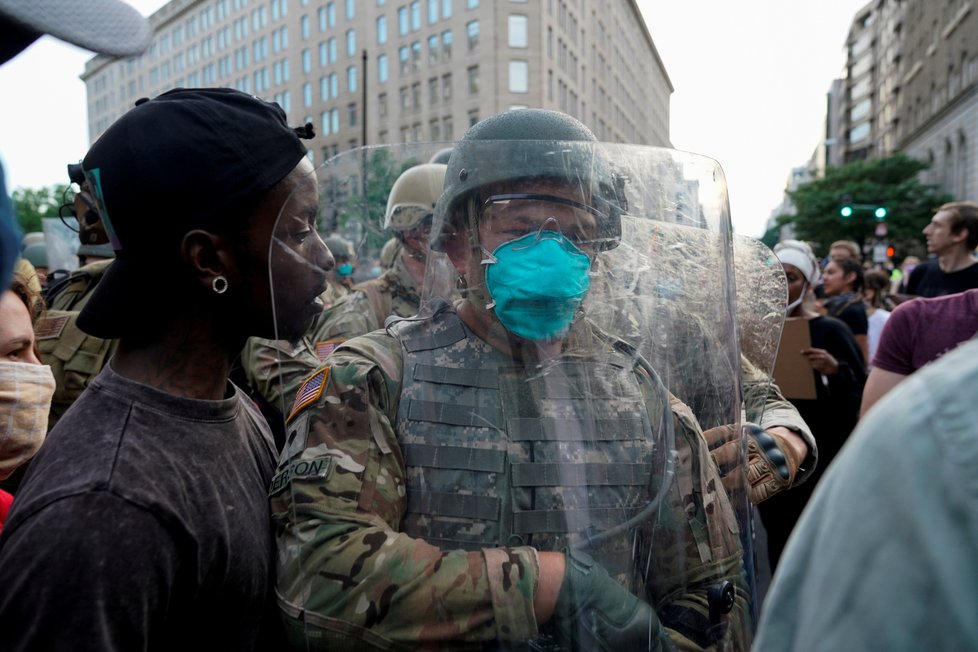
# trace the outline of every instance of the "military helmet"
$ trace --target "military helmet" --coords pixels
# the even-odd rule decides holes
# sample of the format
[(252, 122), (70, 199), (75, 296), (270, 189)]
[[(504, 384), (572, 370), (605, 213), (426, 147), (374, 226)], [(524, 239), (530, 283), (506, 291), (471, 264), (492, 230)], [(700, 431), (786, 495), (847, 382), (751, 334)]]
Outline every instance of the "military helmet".
[(337, 234), (333, 234), (325, 238), (325, 244), (334, 258), (338, 260), (342, 258), (353, 261), (356, 257), (353, 245), (349, 240)]
[(472, 126), (454, 147), (447, 167), (444, 191), (436, 205), (432, 230), (432, 244), (437, 248), (445, 225), (456, 219), (458, 212), (466, 207), (465, 201), (476, 196), (479, 189), (494, 184), (535, 179), (565, 181), (584, 190), (594, 208), (608, 219), (600, 220), (597, 249), (609, 249), (618, 245), (621, 235), (621, 215), (627, 208), (623, 190), (624, 177), (615, 174), (594, 134), (582, 123), (570, 116), (556, 111), (537, 109), (518, 109), (494, 115)]
[(47, 245), (43, 242), (33, 242), (25, 247), (22, 253), (22, 257), (29, 262), (36, 268), (48, 268), (48, 256)]
[(440, 150), (433, 155), (427, 163), (434, 163), (447, 164), (453, 151), (453, 147), (447, 147)]
[(385, 216), (384, 227), (400, 232), (408, 231), (416, 227), (426, 218), (432, 215), (436, 202), (442, 192), (445, 182), (446, 164), (429, 163), (414, 166), (403, 172), (395, 182), (389, 194)]

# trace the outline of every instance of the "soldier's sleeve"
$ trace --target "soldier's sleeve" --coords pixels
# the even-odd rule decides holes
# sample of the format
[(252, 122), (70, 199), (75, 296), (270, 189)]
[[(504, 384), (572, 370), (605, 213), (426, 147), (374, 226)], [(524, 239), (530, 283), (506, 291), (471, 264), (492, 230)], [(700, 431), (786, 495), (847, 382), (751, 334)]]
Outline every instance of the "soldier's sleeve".
[(756, 424), (765, 429), (778, 426), (785, 427), (797, 433), (806, 443), (809, 453), (799, 469), (792, 486), (797, 486), (806, 480), (816, 467), (818, 456), (817, 443), (809, 427), (797, 410), (781, 393), (773, 378), (749, 362), (746, 357), (741, 356), (745, 412), (745, 420)]
[(278, 601), (293, 643), (300, 647), (344, 649), (367, 646), (384, 648), (477, 646), (489, 640), (524, 640), (538, 631), (532, 607), (539, 571), (536, 551), (528, 547), (492, 549), (475, 552), (441, 549), (397, 531), (406, 507), (404, 462), (392, 425), (397, 409), (401, 360), (398, 344), (382, 330), (344, 343), (300, 389), (287, 426), (288, 440), (270, 491), (278, 548)]
[(241, 353), (241, 365), (250, 387), (258, 392), (273, 406), (283, 412), (292, 403), (286, 404), (295, 394), (299, 386), (309, 374), (319, 366), (319, 361), (303, 340), (295, 344), (282, 340), (273, 340), (251, 336), (246, 343)]
[(360, 292), (352, 292), (345, 295), (330, 308), (325, 311), (321, 319), (317, 320), (310, 332), (310, 338), (317, 342), (326, 341), (344, 341), (370, 332), (381, 328), (383, 324), (377, 320), (373, 312)]
[[(651, 535), (650, 568), (647, 583), (647, 596), (677, 648), (681, 650), (724, 649), (748, 649), (750, 621), (750, 590), (745, 573), (737, 519), (708, 451), (699, 426), (690, 409), (677, 398), (670, 396), (678, 457), (674, 477), (663, 510)], [(728, 581), (735, 591), (734, 608), (718, 623), (710, 620), (710, 589), (721, 586)]]

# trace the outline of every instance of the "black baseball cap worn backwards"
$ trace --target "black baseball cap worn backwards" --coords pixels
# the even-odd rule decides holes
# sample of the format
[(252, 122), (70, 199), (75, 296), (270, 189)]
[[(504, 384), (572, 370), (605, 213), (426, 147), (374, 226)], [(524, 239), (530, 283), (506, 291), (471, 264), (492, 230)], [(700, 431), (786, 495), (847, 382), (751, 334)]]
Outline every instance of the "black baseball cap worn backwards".
[(153, 288), (165, 282), (166, 270), (152, 267), (173, 259), (180, 237), (192, 228), (207, 228), (217, 218), (246, 218), (255, 199), (261, 196), (292, 171), (308, 151), (300, 139), (314, 137), (311, 124), (297, 130), (289, 127), (281, 106), (229, 88), (186, 89), (178, 88), (151, 99), (141, 99), (97, 140), (81, 163), (116, 256), (76, 321), (80, 329), (99, 338), (116, 338), (131, 332), (152, 315)]

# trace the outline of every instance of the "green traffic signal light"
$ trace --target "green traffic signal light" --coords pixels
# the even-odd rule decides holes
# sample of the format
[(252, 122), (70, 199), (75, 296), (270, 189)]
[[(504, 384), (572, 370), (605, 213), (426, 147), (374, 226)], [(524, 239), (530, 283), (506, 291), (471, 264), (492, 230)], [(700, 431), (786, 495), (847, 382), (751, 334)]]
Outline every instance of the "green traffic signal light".
[(843, 206), (840, 211), (841, 216), (846, 218), (850, 217), (853, 213), (853, 208), (850, 206)]
[(887, 208), (880, 206), (875, 209), (874, 213), (876, 218), (882, 220), (887, 216)]

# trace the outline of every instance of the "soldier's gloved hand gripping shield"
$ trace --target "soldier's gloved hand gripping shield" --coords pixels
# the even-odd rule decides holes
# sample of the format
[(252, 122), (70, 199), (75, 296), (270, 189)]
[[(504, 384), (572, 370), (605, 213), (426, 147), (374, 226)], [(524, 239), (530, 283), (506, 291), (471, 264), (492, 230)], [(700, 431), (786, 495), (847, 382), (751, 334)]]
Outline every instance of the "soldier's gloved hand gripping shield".
[[(751, 631), (749, 589), (735, 505), (746, 505), (746, 493), (728, 494), (708, 453), (696, 412), (715, 423), (740, 421), (732, 242), (723, 175), (715, 161), (667, 149), (600, 143), (578, 123), (557, 119), (506, 132), (507, 121), (538, 114), (531, 110), (480, 123), (453, 147), (442, 195), (433, 209), (421, 312), (339, 346), (286, 409), (288, 440), (270, 493), (279, 544), (279, 605), (296, 646), (322, 650), (330, 645), (532, 650), (709, 648), (748, 649)], [(389, 189), (405, 166), (429, 161), (425, 147), (415, 144), (346, 151), (320, 169), (323, 213), (380, 225)], [(538, 569), (531, 560), (540, 552), (563, 552), (567, 568), (552, 618), (540, 623), (532, 609)], [(657, 255), (665, 231), (696, 236), (676, 237), (668, 256)], [(679, 360), (675, 352), (696, 350), (696, 359)], [(272, 279), (276, 293), (291, 288)]]

